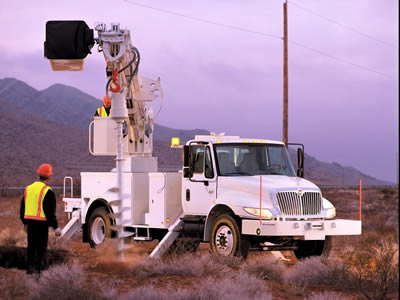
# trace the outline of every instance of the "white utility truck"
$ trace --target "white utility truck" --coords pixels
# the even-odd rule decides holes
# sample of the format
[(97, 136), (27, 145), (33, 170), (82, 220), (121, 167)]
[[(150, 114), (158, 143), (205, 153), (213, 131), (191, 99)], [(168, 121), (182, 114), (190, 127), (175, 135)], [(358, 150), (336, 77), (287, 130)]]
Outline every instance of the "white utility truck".
[[(54, 54), (59, 44), (66, 45), (65, 36), (83, 36), (89, 51), (95, 40), (106, 59), (108, 82), (105, 93), (112, 95), (111, 117), (95, 117), (89, 128), (89, 150), (92, 155), (116, 156), (116, 169), (104, 172), (81, 172), (81, 198), (73, 198), (73, 179), (67, 176), (64, 181), (64, 193), (65, 211), (72, 214), (72, 219), (63, 230), (62, 237), (68, 240), (77, 229), (82, 229), (84, 242), (89, 242), (93, 247), (102, 243), (108, 237), (118, 238), (121, 257), (123, 257), (124, 239), (131, 239), (145, 241), (160, 240), (150, 256), (157, 257), (166, 253), (195, 251), (200, 242), (208, 242), (212, 252), (220, 255), (246, 257), (249, 250), (292, 250), (298, 258), (328, 254), (332, 235), (361, 235), (361, 220), (336, 219), (335, 207), (322, 196), (321, 190), (313, 183), (303, 178), (304, 147), (297, 150), (297, 172), (293, 167), (285, 144), (279, 141), (251, 139), (213, 134), (195, 137), (176, 151), (183, 151), (183, 169), (177, 172), (158, 172), (157, 157), (152, 156), (153, 111), (148, 103), (153, 101), (161, 91), (160, 82), (138, 76), (140, 58), (138, 50), (132, 46), (129, 31), (121, 29), (118, 23), (113, 23), (110, 30), (102, 23), (96, 25), (97, 38), (92, 38), (93, 33), (83, 21), (51, 21), (47, 23), (45, 50), (46, 57), (50, 59), (54, 70), (67, 70), (71, 65), (80, 68), (85, 55)], [(74, 30), (76, 34), (64, 34), (63, 43), (53, 39), (55, 31), (67, 33)], [(71, 197), (66, 197), (66, 183), (71, 184)], [(173, 139), (173, 146), (179, 148), (178, 143)]]

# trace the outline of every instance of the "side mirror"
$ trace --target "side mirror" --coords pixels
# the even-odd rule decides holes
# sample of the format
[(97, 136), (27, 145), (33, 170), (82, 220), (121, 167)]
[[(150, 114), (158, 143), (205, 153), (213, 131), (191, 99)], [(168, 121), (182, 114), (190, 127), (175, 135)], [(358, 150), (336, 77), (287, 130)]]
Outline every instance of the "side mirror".
[(299, 177), (304, 177), (304, 153), (302, 149), (300, 148), (298, 148), (297, 151), (297, 160), (298, 164), (297, 175)]
[(184, 145), (183, 148), (183, 167), (189, 167), (189, 162), (190, 150), (190, 146), (186, 145)]

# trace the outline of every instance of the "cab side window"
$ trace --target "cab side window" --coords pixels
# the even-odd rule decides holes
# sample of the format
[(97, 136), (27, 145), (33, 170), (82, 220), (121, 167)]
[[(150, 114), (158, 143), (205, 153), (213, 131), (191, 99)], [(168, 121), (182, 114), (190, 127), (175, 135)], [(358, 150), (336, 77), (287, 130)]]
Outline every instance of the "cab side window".
[(195, 173), (199, 173), (199, 174), (203, 173), (204, 169), (204, 147), (198, 147), (194, 146), (193, 148), (192, 146), (194, 158), (193, 172)]
[(198, 174), (203, 174), (207, 178), (213, 178), (214, 176), (212, 162), (211, 156), (211, 152), (209, 147), (199, 146), (193, 146), (192, 149), (192, 155), (194, 156), (193, 173)]
[(212, 178), (214, 177), (213, 170), (211, 155), (211, 152), (209, 147), (206, 147), (205, 158), (205, 177), (208, 178)]

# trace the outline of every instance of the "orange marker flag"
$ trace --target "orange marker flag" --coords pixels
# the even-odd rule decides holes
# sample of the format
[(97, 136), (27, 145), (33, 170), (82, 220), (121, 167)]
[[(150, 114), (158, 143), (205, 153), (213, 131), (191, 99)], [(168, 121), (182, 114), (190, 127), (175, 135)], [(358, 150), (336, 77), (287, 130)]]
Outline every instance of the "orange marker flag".
[(360, 177), (359, 186), (359, 219), (361, 222), (362, 218), (362, 180)]
[(261, 217), (262, 201), (262, 176), (260, 176), (260, 204), (259, 219), (259, 220), (261, 224), (262, 217)]

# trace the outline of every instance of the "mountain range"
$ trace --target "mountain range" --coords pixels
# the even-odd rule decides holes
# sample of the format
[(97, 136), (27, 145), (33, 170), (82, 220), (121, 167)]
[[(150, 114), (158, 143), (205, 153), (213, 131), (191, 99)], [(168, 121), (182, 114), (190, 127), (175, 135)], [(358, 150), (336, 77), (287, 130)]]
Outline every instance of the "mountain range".
[[(2, 170), (0, 174), (0, 186), (24, 186), (36, 178), (35, 170), (40, 163), (49, 162), (54, 166), (54, 182), (60, 184), (64, 176), (71, 176), (78, 179), (80, 171), (107, 171), (114, 167), (115, 162), (113, 157), (95, 157), (90, 155), (88, 151), (88, 128), (96, 108), (102, 105), (100, 100), (75, 88), (60, 84), (53, 85), (46, 89), (40, 91), (19, 80), (12, 78), (2, 78), (0, 82), (0, 163)], [(365, 185), (385, 185), (390, 183), (371, 177), (351, 167), (345, 167), (335, 163), (328, 163), (319, 161), (315, 158), (306, 154), (305, 159), (305, 177), (318, 184), (327, 185), (356, 185), (361, 177)], [(192, 138), (196, 135), (207, 135), (208, 131), (200, 129), (186, 130), (169, 128), (155, 123), (154, 134), (154, 156), (158, 157), (160, 171), (180, 169), (182, 156), (180, 149), (170, 149), (170, 137), (178, 136), (184, 142)]]

